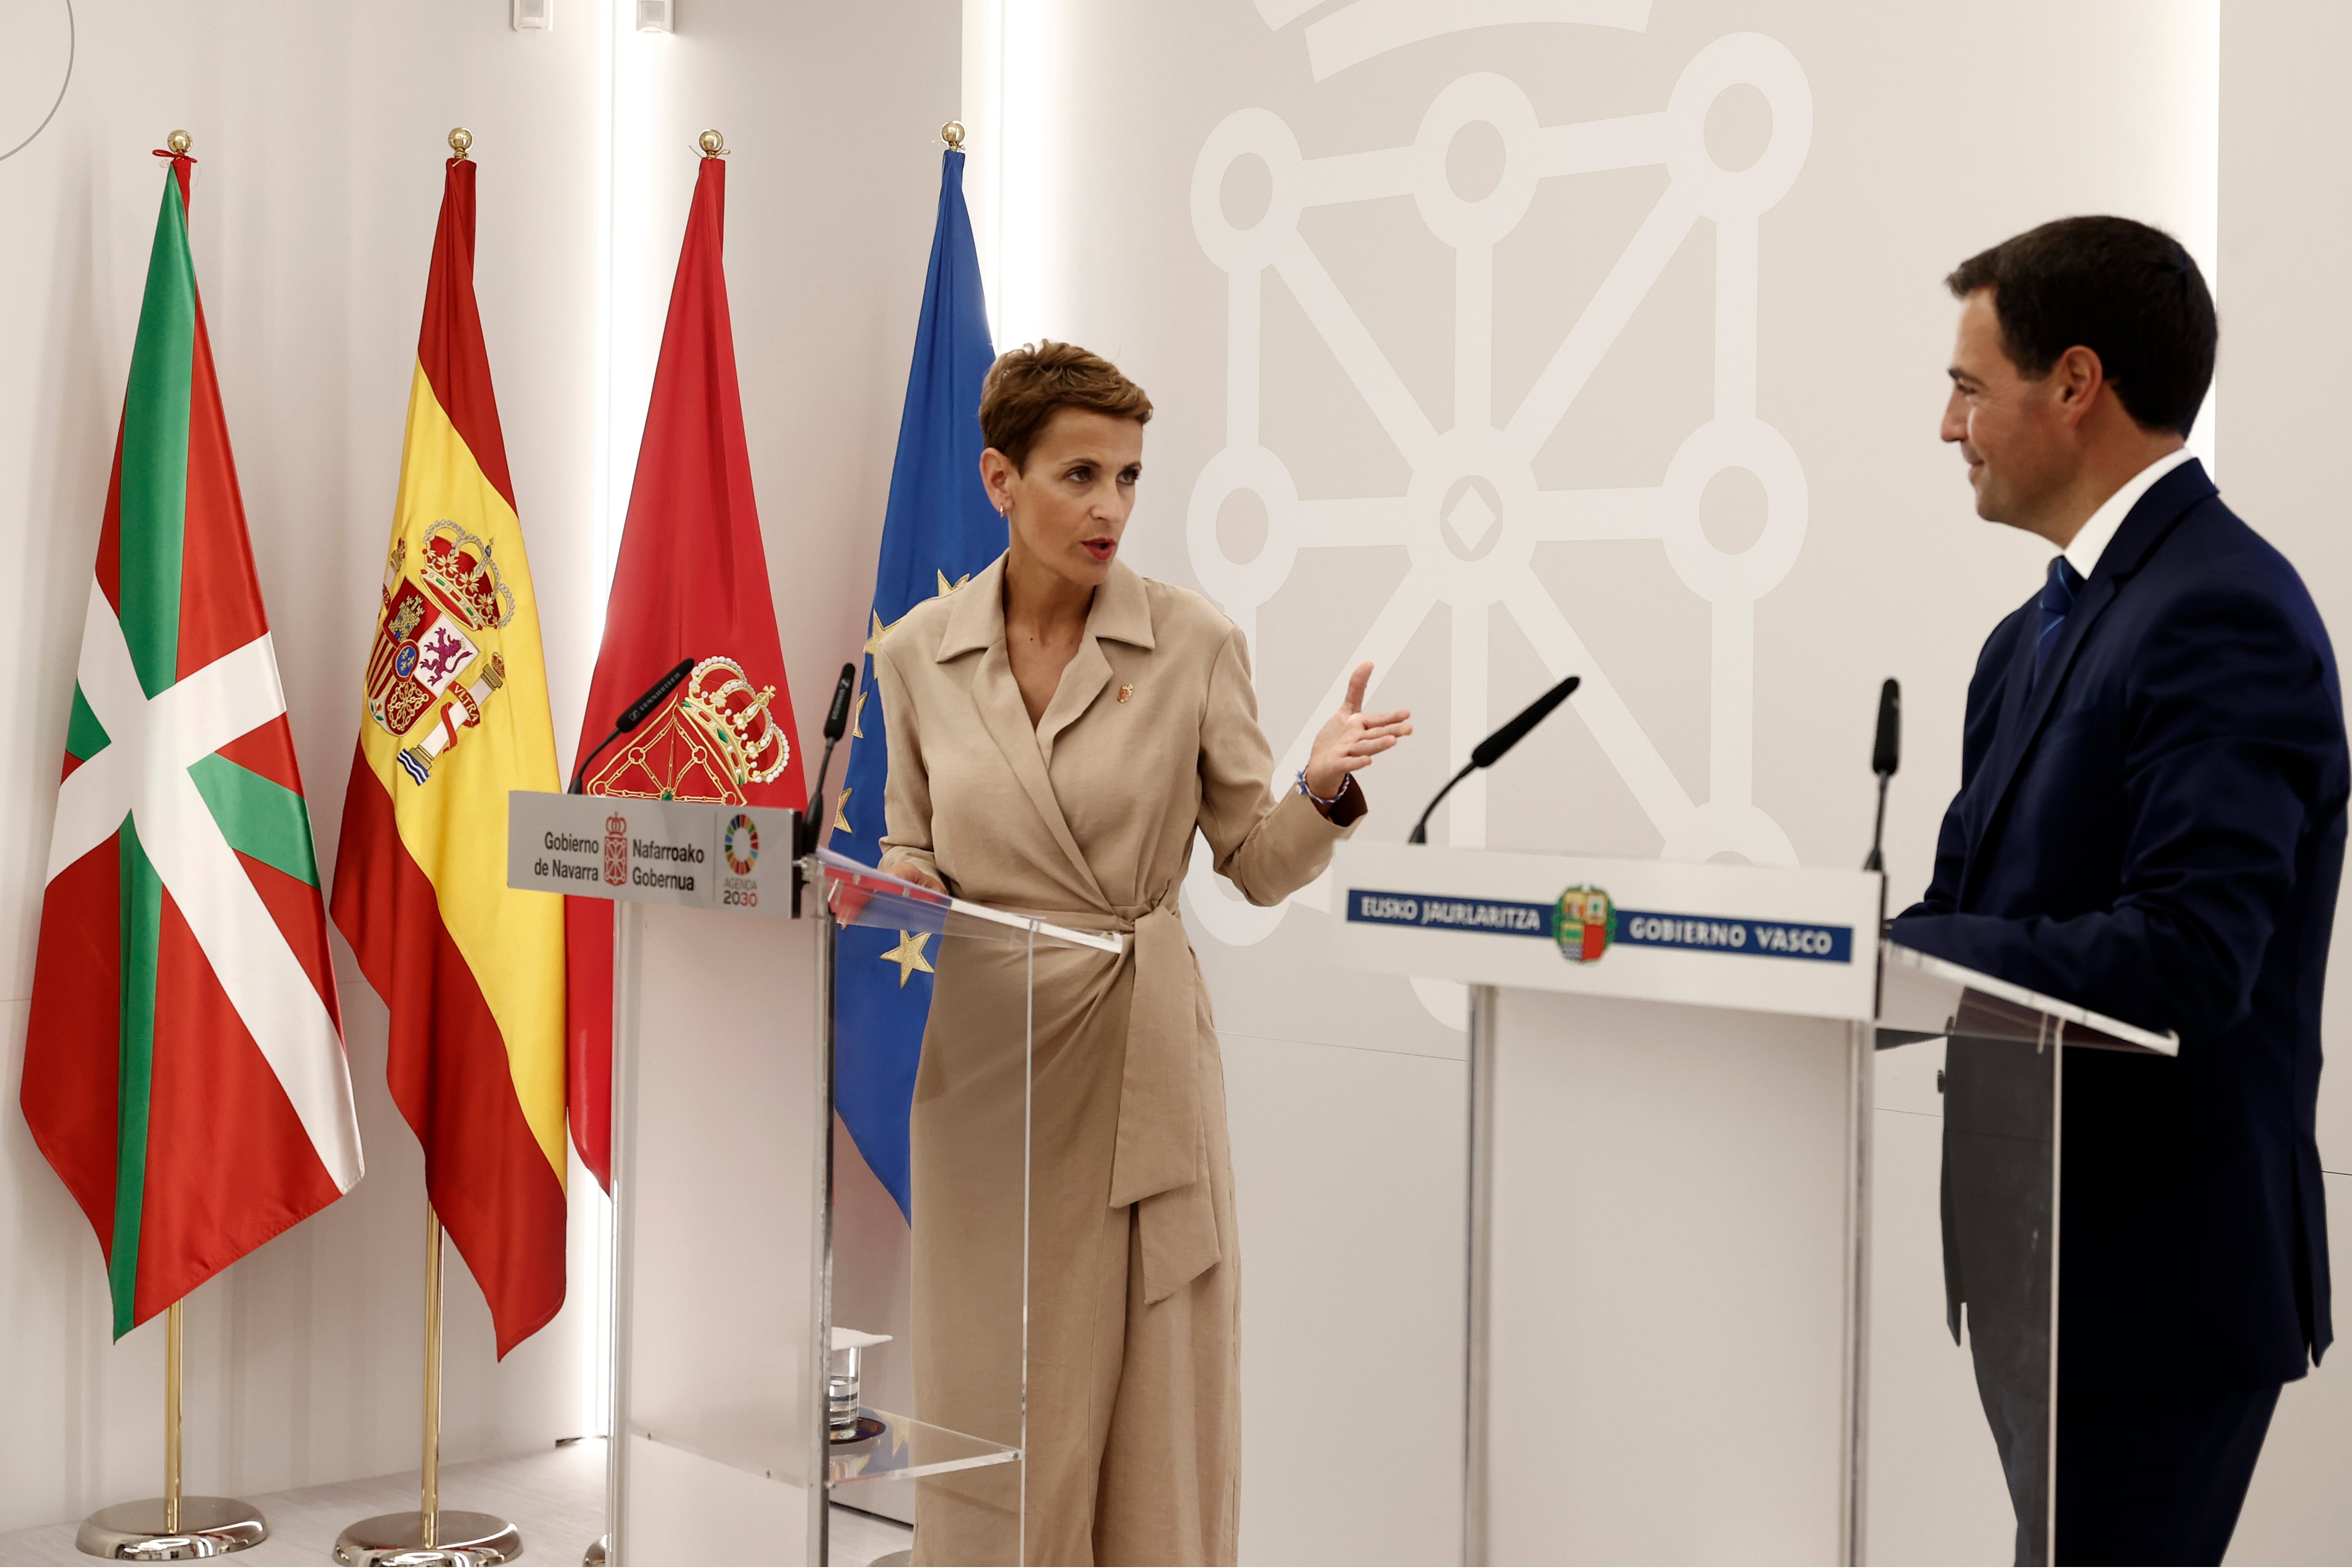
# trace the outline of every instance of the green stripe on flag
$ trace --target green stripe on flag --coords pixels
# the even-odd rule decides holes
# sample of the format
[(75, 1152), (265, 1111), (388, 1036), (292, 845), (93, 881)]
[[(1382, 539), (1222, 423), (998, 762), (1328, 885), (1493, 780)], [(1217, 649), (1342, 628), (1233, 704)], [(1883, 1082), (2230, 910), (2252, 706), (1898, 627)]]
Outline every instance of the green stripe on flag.
[(121, 455), (119, 619), (135, 668), (150, 698), (176, 683), (195, 307), (195, 290), (184, 209), (175, 181), (167, 170), (126, 392)]
[(67, 752), (79, 761), (86, 762), (110, 743), (110, 739), (88, 702), (80, 687), (77, 682), (72, 704), (67, 744)]
[(118, 1140), (114, 1226), (109, 1254), (109, 1274), (117, 1340), (133, 1327), (151, 1105), (162, 895), (162, 881), (140, 844), (133, 817), (126, 816), (119, 834), (121, 958), (118, 1086)]
[(311, 830), (303, 796), (216, 753), (193, 763), (189, 771), (220, 832), (232, 848), (316, 888), (318, 877)]

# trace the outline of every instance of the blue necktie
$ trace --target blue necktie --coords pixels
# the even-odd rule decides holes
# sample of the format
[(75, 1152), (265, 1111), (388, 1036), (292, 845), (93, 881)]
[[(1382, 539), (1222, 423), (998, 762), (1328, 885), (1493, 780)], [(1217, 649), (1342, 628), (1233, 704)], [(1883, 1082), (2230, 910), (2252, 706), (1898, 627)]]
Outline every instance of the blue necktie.
[(2084, 581), (2063, 554), (2053, 560), (2045, 584), (2038, 597), (2041, 623), (2033, 660), (2032, 679), (2036, 687), (2047, 658)]

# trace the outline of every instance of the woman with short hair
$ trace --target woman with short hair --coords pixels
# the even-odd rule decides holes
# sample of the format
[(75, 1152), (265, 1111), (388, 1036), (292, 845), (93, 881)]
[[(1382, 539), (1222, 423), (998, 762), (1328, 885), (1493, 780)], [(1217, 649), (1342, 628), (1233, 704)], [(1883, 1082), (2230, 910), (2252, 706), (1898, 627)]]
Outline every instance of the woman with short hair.
[[(1272, 904), (1317, 877), (1367, 807), (1354, 773), (1412, 731), (1408, 712), (1362, 713), (1370, 665), (1360, 666), (1297, 778), (1276, 795), (1242, 632), (1201, 595), (1140, 576), (1117, 558), (1138, 486), (1150, 398), (1113, 365), (1083, 349), (1049, 341), (1000, 357), (983, 386), (982, 480), (1008, 525), (1008, 551), (966, 586), (919, 605), (889, 630), (875, 658), (891, 748), (882, 870), (985, 904), (1127, 937), (1119, 956), (1076, 947), (1035, 950), (1013, 944), (953, 942), (940, 961), (910, 1124), (917, 1401), (924, 1422), (977, 1434), (1019, 1430), (1017, 1290), (1002, 1285), (1021, 1207), (1005, 1152), (1030, 1105), (1025, 1461), (919, 1482), (916, 1560), (969, 1563), (1006, 1548), (1022, 1520), (1024, 1562), (1233, 1563), (1237, 1548), (1239, 1451), (1237, 1243), (1218, 1037), (1177, 901), (1197, 829), (1223, 873), (1253, 904)], [(1034, 1034), (1026, 1084), (1020, 1068), (1024, 1027)]]

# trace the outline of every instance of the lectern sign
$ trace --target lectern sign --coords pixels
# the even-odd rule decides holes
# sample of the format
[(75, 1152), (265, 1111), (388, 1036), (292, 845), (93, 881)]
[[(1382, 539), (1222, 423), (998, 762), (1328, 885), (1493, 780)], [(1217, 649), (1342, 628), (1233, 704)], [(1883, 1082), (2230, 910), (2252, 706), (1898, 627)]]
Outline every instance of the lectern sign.
[(790, 846), (793, 812), (728, 804), (517, 792), (509, 796), (509, 886), (571, 895), (787, 917), (790, 911), (789, 855), (761, 855), (761, 843)]
[(1840, 963), (1853, 963), (1853, 927), (1738, 918), (1622, 910), (1617, 915), (1619, 940), (1628, 946), (1649, 946)]
[(1351, 922), (1551, 939), (1569, 963), (1596, 963), (1613, 944), (1849, 964), (1853, 961), (1853, 926), (1617, 909), (1606, 891), (1587, 885), (1568, 889), (1553, 905), (1502, 900), (1350, 889), (1345, 916)]
[(1460, 855), (1417, 847), (1349, 844), (1334, 857), (1334, 874), (1344, 892), (1336, 934), (1343, 962), (1371, 968), (1471, 982), (1853, 1018), (1870, 1017), (1874, 997), (1874, 935), (1878, 916), (1878, 878), (1868, 874), (1492, 853)]

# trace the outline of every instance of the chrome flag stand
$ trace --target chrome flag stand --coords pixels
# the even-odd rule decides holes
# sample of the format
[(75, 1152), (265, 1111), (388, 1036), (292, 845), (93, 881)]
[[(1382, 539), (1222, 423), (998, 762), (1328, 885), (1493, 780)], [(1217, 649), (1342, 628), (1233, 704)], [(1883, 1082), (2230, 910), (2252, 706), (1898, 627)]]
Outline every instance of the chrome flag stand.
[(184, 1495), (182, 1467), (182, 1304), (174, 1301), (166, 1311), (165, 1495), (104, 1508), (85, 1520), (77, 1533), (77, 1549), (92, 1557), (135, 1561), (173, 1561), (217, 1556), (247, 1549), (267, 1539), (269, 1531), (262, 1513), (250, 1503), (221, 1497)]
[(440, 1509), (438, 1478), (443, 1348), (442, 1228), (436, 1213), (428, 1201), (425, 1385), (420, 1508), (415, 1511), (373, 1516), (347, 1528), (336, 1541), (334, 1560), (349, 1568), (397, 1564), (401, 1568), (460, 1568), (507, 1563), (521, 1552), (521, 1536), (513, 1523), (486, 1513)]

